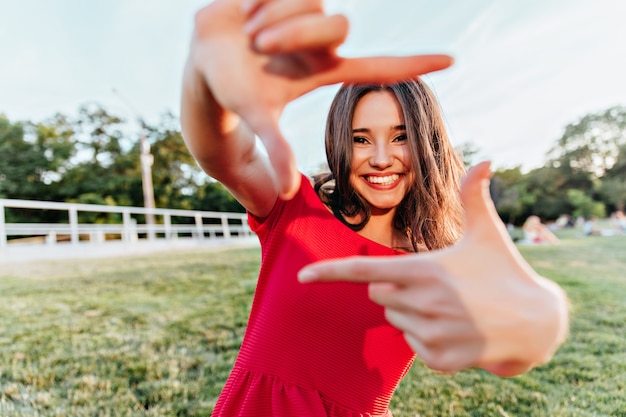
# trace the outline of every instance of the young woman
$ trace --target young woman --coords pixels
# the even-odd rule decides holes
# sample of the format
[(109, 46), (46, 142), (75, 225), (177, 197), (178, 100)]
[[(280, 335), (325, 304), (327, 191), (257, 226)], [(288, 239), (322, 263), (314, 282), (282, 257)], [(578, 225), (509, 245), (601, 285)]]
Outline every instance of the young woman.
[[(359, 255), (391, 255), (443, 247), (455, 242), (460, 235), (461, 209), (458, 199), (458, 186), (464, 169), (447, 138), (435, 100), (423, 81), (415, 80), (386, 86), (346, 86), (341, 89), (332, 105), (327, 127), (326, 146), (331, 173), (317, 182), (317, 194), (307, 178), (302, 177), (300, 188), (291, 200), (273, 199), (271, 211), (259, 215), (250, 211), (250, 223), (261, 242), (263, 256), (259, 280), (245, 337), (232, 373), (216, 406), (215, 415), (284, 415), (301, 416), (386, 415), (388, 403), (395, 388), (412, 363), (414, 355), (400, 332), (386, 322), (383, 309), (369, 300), (366, 288), (357, 284), (345, 284), (306, 286), (297, 282), (297, 273), (303, 266), (318, 260)], [(327, 186), (331, 178), (335, 185)]]
[[(464, 168), (448, 139), (437, 102), (429, 88), (418, 78), (409, 81), (387, 85), (375, 84), (348, 85), (340, 89), (331, 106), (327, 122), (325, 145), (330, 174), (318, 176), (316, 188), (322, 200), (338, 219), (357, 233), (392, 248), (405, 252), (416, 252), (442, 248), (456, 242), (461, 234), (462, 213), (458, 193)], [(323, 186), (330, 181), (335, 185), (327, 189)]]
[(536, 215), (532, 215), (527, 218), (522, 227), (524, 234), (524, 243), (541, 244), (559, 244), (560, 242), (558, 238), (546, 225), (542, 223), (540, 218)]
[[(369, 300), (366, 286), (350, 283), (303, 285), (296, 280), (299, 269), (318, 260), (362, 255), (386, 257), (443, 248), (459, 240), (462, 214), (457, 195), (462, 168), (446, 137), (433, 96), (415, 75), (447, 67), (451, 59), (442, 56), (342, 59), (335, 52), (347, 33), (345, 18), (323, 14), (320, 1), (305, 0), (274, 9), (271, 1), (216, 0), (196, 14), (196, 27), (183, 80), (181, 119), (185, 140), (194, 157), (208, 174), (222, 182), (249, 211), (250, 221), (262, 244), (262, 265), (247, 329), (237, 361), (215, 408), (215, 416), (319, 416), (390, 415), (387, 408), (391, 394), (415, 357), (402, 332), (388, 324), (383, 308)], [(347, 81), (333, 104), (328, 124), (327, 149), (331, 175), (319, 179), (315, 187), (295, 169), (295, 161), (278, 128), (278, 118), (286, 103), (318, 86)], [(267, 154), (256, 146), (255, 133), (264, 142)]]

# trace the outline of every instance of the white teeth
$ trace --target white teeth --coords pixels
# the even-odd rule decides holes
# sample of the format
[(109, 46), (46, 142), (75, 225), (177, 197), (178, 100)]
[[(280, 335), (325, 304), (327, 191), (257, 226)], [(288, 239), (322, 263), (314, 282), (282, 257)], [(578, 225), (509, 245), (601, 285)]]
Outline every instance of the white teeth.
[(398, 180), (399, 176), (398, 174), (395, 174), (391, 175), (382, 177), (378, 176), (367, 176), (365, 177), (368, 182), (376, 184), (381, 184), (385, 185), (390, 184)]

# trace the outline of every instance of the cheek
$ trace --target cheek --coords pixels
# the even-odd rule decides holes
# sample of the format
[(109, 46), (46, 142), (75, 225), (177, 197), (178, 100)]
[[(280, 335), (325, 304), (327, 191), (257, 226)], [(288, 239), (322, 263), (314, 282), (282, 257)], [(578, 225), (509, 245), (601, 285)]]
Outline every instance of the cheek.
[(353, 174), (358, 171), (363, 164), (367, 162), (368, 159), (366, 153), (361, 150), (357, 149), (353, 150), (351, 158), (350, 170), (351, 174)]
[(411, 152), (409, 148), (407, 147), (402, 153), (399, 157), (399, 159), (409, 174), (413, 177), (415, 176), (414, 169), (412, 163), (411, 156)]
[(402, 162), (408, 167), (412, 166), (411, 165), (411, 149), (408, 145), (402, 148), (401, 158)]
[(349, 184), (354, 188), (356, 184), (358, 184), (359, 179), (360, 177), (358, 173), (358, 169), (353, 165), (349, 176)]
[(410, 184), (413, 184), (416, 180), (416, 176), (414, 172), (412, 172), (407, 176), (408, 180), (409, 187), (410, 189)]

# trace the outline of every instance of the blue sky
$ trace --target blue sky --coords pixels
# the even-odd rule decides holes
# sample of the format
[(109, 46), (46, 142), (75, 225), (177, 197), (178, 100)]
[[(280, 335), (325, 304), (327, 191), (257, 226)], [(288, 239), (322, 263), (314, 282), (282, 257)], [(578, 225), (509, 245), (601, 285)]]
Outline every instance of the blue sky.
[[(496, 167), (522, 166), (529, 168), (542, 164), (546, 152), (560, 135), (565, 125), (588, 113), (626, 102), (626, 3), (619, 0), (472, 0), (425, 1), (381, 0), (326, 0), (328, 10), (346, 14), (351, 22), (351, 34), (340, 52), (348, 56), (442, 52), (452, 54), (457, 61), (452, 68), (426, 77), (440, 100), (454, 144), (472, 141), (480, 148), (482, 157), (491, 159)], [(0, 0), (3, 22), (0, 26), (0, 111), (13, 120), (41, 121), (59, 112), (74, 116), (81, 104), (97, 101), (115, 113), (132, 120), (139, 114), (150, 122), (157, 122), (160, 115), (168, 111), (177, 114), (181, 75), (194, 14), (206, 1), (194, 0), (111, 0), (92, 2), (81, 0)], [(325, 115), (336, 87), (326, 87), (303, 97), (288, 107), (282, 120), (284, 132), (294, 147), (300, 168), (308, 173), (324, 162), (322, 135)]]

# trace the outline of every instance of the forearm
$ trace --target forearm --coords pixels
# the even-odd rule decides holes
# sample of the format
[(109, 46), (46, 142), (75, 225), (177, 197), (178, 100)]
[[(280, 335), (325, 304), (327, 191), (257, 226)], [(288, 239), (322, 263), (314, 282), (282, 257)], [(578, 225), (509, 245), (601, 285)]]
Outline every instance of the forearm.
[(240, 165), (237, 161), (251, 158), (255, 151), (255, 139), (253, 133), (237, 114), (227, 111), (217, 102), (202, 76), (190, 62), (185, 66), (183, 80), (181, 102), (181, 124), (183, 136), (187, 147), (196, 160), (207, 174), (218, 180), (228, 182), (229, 171)]
[(206, 173), (223, 184), (246, 209), (259, 216), (267, 215), (274, 205), (278, 193), (274, 172), (268, 158), (257, 146), (255, 134), (245, 121), (237, 114), (224, 108), (216, 98), (205, 80), (206, 76), (197, 70), (190, 58), (184, 71), (181, 100), (181, 124), (183, 136), (187, 147), (198, 163)]

